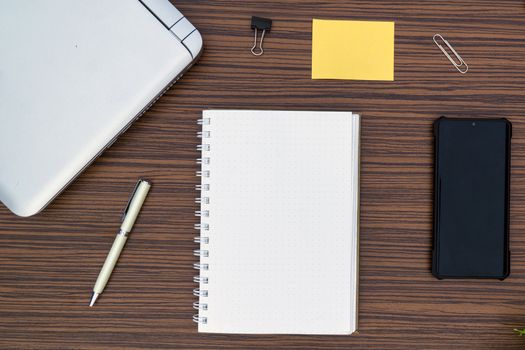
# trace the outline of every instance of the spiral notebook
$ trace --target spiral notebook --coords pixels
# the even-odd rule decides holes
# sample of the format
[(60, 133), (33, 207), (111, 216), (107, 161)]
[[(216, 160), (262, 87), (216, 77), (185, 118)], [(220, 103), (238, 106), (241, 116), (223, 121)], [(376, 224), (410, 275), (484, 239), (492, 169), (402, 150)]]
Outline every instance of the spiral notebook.
[(193, 279), (199, 286), (193, 291), (198, 300), (193, 305), (198, 312), (194, 317), (199, 332), (269, 334), (350, 334), (357, 330), (359, 196), (359, 144), (360, 116), (349, 112), (323, 112), (207, 110), (199, 122), (203, 126), (198, 136), (202, 138), (200, 163), (202, 168), (198, 173), (202, 178), (198, 201), (200, 222), (195, 226), (201, 234), (194, 240), (201, 245), (194, 253), (201, 258), (194, 266), (201, 273)]

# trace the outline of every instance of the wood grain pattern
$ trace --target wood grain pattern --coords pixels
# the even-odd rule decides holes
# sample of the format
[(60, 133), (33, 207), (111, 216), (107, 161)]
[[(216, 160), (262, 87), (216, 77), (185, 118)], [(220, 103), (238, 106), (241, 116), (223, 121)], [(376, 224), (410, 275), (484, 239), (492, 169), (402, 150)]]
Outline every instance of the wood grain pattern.
[[(178, 0), (174, 2), (204, 34), (206, 49), (200, 62), (43, 213), (28, 219), (17, 218), (0, 207), (0, 348), (5, 349), (337, 349), (342, 348), (419, 349), (524, 349), (525, 340), (512, 333), (512, 328), (525, 325), (525, 121), (525, 3), (515, 0), (418, 1), (232, 0)], [(363, 114), (362, 139), (360, 335), (351, 336), (255, 336), (198, 334), (192, 319), (193, 236), (196, 158), (196, 121), (205, 108), (349, 110)], [(506, 117), (513, 121), (511, 227), (512, 275), (505, 281), (439, 281), (430, 276), (433, 166), (431, 123), (441, 115), (464, 117)], [(311, 44), (311, 18), (387, 20), (396, 21), (395, 82), (335, 81), (311, 81), (310, 76)], [(87, 308), (90, 291), (119, 224), (119, 215), (138, 176), (150, 177), (155, 184), (107, 289), (94, 309)], [(265, 42), (265, 55), (256, 59), (249, 52), (253, 39), (249, 24), (252, 14), (273, 18), (274, 25)], [(432, 42), (432, 35), (438, 32), (450, 40), (470, 66), (469, 74), (459, 75)]]

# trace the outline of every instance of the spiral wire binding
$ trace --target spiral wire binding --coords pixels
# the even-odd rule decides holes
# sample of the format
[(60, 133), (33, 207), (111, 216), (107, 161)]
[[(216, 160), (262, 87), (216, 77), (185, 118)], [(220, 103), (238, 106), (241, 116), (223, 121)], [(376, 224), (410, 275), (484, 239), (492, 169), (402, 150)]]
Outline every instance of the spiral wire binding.
[(200, 288), (196, 288), (193, 290), (193, 294), (194, 296), (203, 297), (208, 297), (208, 291), (206, 290), (201, 290)]
[(195, 283), (200, 283), (207, 284), (208, 282), (208, 277), (196, 276), (194, 276), (194, 279), (193, 279)]
[(194, 302), (193, 304), (193, 308), (197, 310), (202, 310), (206, 311), (208, 309), (208, 305), (206, 304), (202, 304), (198, 302)]
[(208, 144), (201, 144), (197, 146), (197, 151), (210, 151), (210, 145)]
[(199, 164), (204, 164), (209, 165), (210, 163), (210, 158), (206, 157), (202, 158), (197, 158), (196, 163)]
[(210, 176), (210, 171), (197, 171), (196, 174), (198, 177), (202, 177), (209, 178)]
[(194, 263), (193, 266), (196, 269), (201, 271), (205, 271), (209, 270), (209, 266), (208, 264)]
[(194, 242), (200, 244), (200, 243), (205, 244), (209, 244), (209, 237), (204, 237), (198, 236), (194, 238)]
[(194, 250), (194, 256), (203, 257), (209, 257), (209, 251), (207, 250)]
[(195, 198), (195, 203), (200, 204), (209, 204), (210, 202), (209, 198), (207, 197), (197, 197), (199, 198)]
[(207, 324), (207, 318), (205, 317), (200, 317), (199, 314), (195, 314), (194, 316), (193, 314), (193, 321), (197, 323)]
[[(197, 151), (201, 151), (201, 157), (196, 160), (197, 164), (201, 164), (201, 170), (196, 172), (196, 175), (201, 178), (201, 183), (194, 188), (201, 193), (200, 197), (195, 198), (195, 202), (201, 206), (200, 210), (195, 210), (195, 216), (200, 218), (200, 222), (193, 227), (201, 233), (194, 238), (194, 242), (201, 246), (193, 251), (193, 255), (200, 258), (200, 262), (193, 264), (194, 269), (199, 270), (199, 275), (193, 277), (193, 281), (198, 284), (198, 288), (193, 289), (193, 295), (200, 299), (193, 303), (193, 308), (199, 312), (193, 316), (193, 321), (202, 324), (207, 324), (208, 320), (206, 316), (201, 316), (201, 312), (208, 310), (208, 304), (201, 300), (208, 297), (208, 290), (204, 288), (209, 282), (208, 277), (203, 275), (209, 270), (209, 264), (203, 262), (203, 258), (209, 258), (209, 250), (204, 248), (209, 242), (209, 237), (203, 234), (211, 229), (209, 224), (204, 221), (210, 216), (210, 211), (203, 207), (210, 203), (210, 198), (204, 193), (210, 190), (210, 184), (204, 183), (206, 179), (210, 178), (211, 174), (205, 167), (210, 164), (210, 158), (205, 153), (211, 151), (211, 146), (204, 140), (211, 137), (211, 131), (203, 130), (197, 133), (197, 138), (202, 139), (202, 143), (197, 146)], [(210, 118), (198, 119), (198, 124), (203, 126), (210, 125)]]

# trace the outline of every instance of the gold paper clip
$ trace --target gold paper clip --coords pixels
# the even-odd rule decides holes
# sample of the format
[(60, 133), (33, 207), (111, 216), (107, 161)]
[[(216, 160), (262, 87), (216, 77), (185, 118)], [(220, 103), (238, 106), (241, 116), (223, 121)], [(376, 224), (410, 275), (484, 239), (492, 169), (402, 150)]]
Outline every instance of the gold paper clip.
[[(443, 38), (441, 34), (436, 34), (433, 36), (433, 40), (443, 53), (454, 66), (461, 74), (465, 74), (468, 70), (468, 66), (461, 57), (450, 44), (448, 41)], [(451, 57), (451, 56), (440, 43), (439, 44), (436, 38), (442, 40), (455, 56), (457, 60), (457, 61)]]

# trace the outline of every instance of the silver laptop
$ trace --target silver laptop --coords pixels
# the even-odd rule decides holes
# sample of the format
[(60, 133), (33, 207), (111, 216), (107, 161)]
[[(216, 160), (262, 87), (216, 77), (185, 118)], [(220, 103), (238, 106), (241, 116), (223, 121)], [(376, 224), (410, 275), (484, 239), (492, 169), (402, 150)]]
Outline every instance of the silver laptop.
[(3, 2), (0, 14), (0, 200), (14, 213), (21, 216), (29, 216), (39, 212), (106, 148), (196, 61), (202, 49), (202, 37), (193, 25), (167, 0), (49, 0), (43, 1), (17, 0)]

